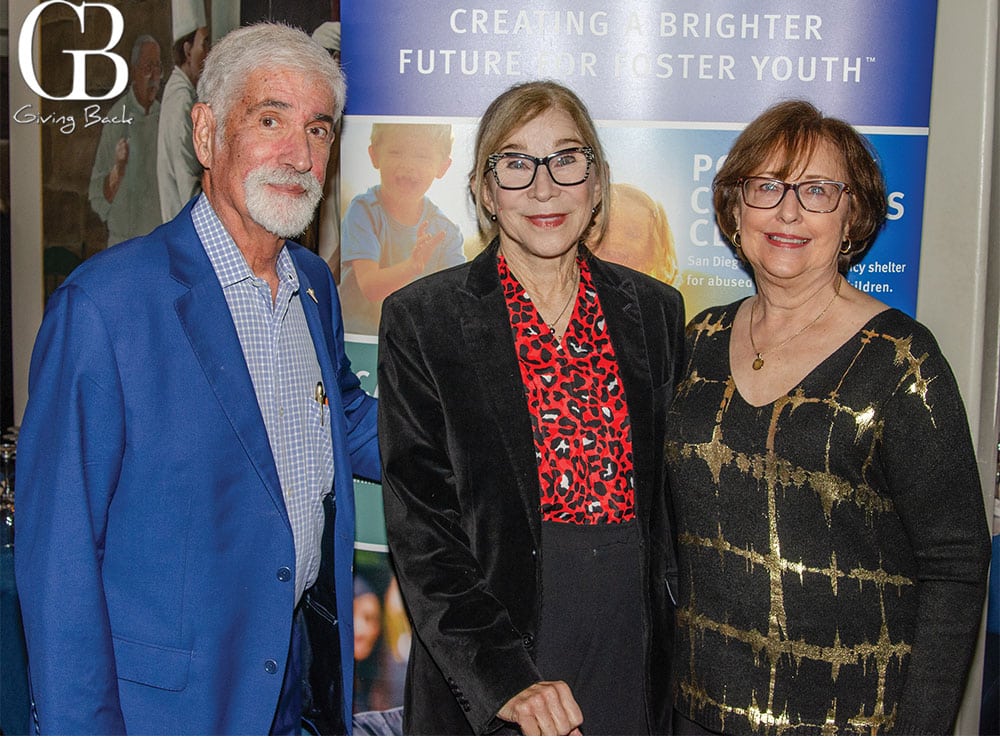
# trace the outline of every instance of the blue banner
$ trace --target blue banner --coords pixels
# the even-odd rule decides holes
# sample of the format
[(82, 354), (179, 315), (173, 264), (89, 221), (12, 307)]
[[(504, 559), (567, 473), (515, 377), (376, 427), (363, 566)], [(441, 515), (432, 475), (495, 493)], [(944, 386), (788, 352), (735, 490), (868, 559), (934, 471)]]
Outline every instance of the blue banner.
[[(713, 176), (741, 128), (765, 108), (782, 99), (805, 98), (830, 115), (850, 121), (874, 144), (888, 183), (888, 223), (867, 255), (849, 270), (851, 284), (912, 316), (916, 309), (936, 7), (934, 0), (771, 0), (765, 4), (723, 0), (626, 1), (613, 4), (592, 0), (461, 4), (457, 1), (416, 4), (406, 0), (342, 0), (343, 62), (350, 86), (341, 146), (341, 197), (346, 213), (342, 235), (341, 287), (352, 361), (376, 395), (376, 321), (352, 320), (359, 293), (344, 287), (353, 278), (350, 258), (377, 259), (382, 237), (382, 265), (391, 265), (389, 235), (369, 231), (373, 216), (369, 206), (387, 170), (374, 145), (376, 130), (387, 122), (411, 151), (433, 127), (446, 146), (422, 196), (434, 213), (433, 234), (454, 244), (436, 268), (474, 257), (481, 247), (468, 187), (477, 119), (494, 97), (512, 84), (540, 77), (557, 79), (576, 91), (590, 108), (609, 158), (615, 199), (628, 197), (650, 215), (647, 244), (630, 232), (632, 265), (677, 286), (684, 295), (688, 317), (706, 307), (751, 295), (754, 282), (715, 227), (710, 189)], [(359, 486), (359, 541), (376, 546), (384, 544), (377, 490)], [(409, 253), (402, 229), (392, 232), (392, 253)], [(656, 261), (641, 264), (640, 249)]]
[(847, 119), (856, 125), (927, 127), (937, 2), (925, 0), (840, 0), (770, 0), (766, 4), (727, 0), (626, 0), (612, 4), (595, 0), (558, 0), (462, 3), (458, 2), (413, 3), (407, 0), (342, 1), (343, 54), (351, 88), (347, 111), (361, 115), (469, 116), (478, 114), (499, 92), (514, 83), (537, 78), (555, 78), (576, 89), (598, 119), (746, 122), (769, 103), (781, 98), (800, 97), (820, 101), (826, 113)]
[[(912, 315), (916, 307), (936, 6), (934, 0), (771, 0), (751, 3), (734, 0), (626, 0), (615, 3), (580, 0), (415, 3), (410, 0), (341, 0), (342, 57), (350, 88), (342, 135), (339, 190), (344, 208), (339, 270), (349, 354), (366, 390), (377, 396), (377, 297), (368, 297), (360, 262), (387, 271), (421, 249), (435, 249), (425, 273), (475, 256), (482, 247), (468, 190), (477, 120), (493, 98), (513, 84), (539, 78), (555, 79), (574, 89), (588, 105), (608, 155), (613, 185), (611, 233), (598, 248), (599, 255), (640, 269), (681, 289), (689, 318), (705, 307), (737, 300), (754, 292), (753, 280), (717, 230), (711, 203), (711, 180), (740, 130), (766, 107), (782, 99), (803, 98), (858, 127), (878, 152), (888, 183), (888, 223), (869, 253), (849, 270), (851, 284)], [(356, 622), (365, 621), (359, 602), (383, 607), (387, 623), (399, 595), (387, 561), (380, 488), (359, 481), (356, 485), (358, 576), (379, 583), (356, 599)], [(388, 638), (369, 690), (390, 704), (402, 704), (400, 686), (407, 637)], [(414, 206), (394, 214), (381, 204), (380, 187), (395, 187), (397, 203), (406, 191)], [(617, 207), (626, 226), (614, 235)]]

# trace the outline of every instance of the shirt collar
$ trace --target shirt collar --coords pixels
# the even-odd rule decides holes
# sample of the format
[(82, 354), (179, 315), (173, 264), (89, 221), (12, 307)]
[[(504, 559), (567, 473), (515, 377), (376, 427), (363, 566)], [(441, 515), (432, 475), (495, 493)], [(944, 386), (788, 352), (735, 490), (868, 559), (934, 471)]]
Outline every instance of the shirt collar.
[[(192, 222), (223, 289), (242, 281), (256, 278), (242, 253), (212, 207), (207, 197), (202, 192), (192, 210)], [(299, 285), (298, 276), (286, 244), (282, 246), (277, 259), (277, 270), (280, 279), (291, 286), (293, 293), (298, 291)]]

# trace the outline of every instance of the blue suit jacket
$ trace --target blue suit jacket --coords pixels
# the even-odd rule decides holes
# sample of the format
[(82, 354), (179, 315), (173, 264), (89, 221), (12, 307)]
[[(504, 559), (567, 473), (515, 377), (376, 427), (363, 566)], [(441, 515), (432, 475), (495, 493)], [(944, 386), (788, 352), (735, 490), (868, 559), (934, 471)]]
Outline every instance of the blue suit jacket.
[[(175, 219), (146, 236), (109, 249), (83, 263), (50, 299), (32, 358), (27, 406), (18, 448), (16, 577), (23, 610), (33, 697), (41, 731), (49, 733), (267, 734), (276, 706), (289, 649), (294, 602), (294, 543), (271, 450), (237, 334), (218, 280), (193, 227), (189, 204)], [(354, 523), (353, 474), (379, 479), (375, 400), (362, 391), (345, 355), (340, 308), (330, 273), (323, 261), (299, 245), (288, 244), (301, 284), (301, 299), (326, 387), (340, 387), (329, 394), (335, 473), (336, 598), (339, 612), (345, 723), (349, 726), (353, 679), (352, 570)]]

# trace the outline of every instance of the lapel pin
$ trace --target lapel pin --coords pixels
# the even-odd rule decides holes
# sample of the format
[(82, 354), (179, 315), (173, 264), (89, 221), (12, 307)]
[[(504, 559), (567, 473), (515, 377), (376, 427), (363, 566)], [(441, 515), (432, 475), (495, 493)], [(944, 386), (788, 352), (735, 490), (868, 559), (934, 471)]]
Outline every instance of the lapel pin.
[(318, 300), (312, 288), (308, 288), (306, 291), (309, 296), (314, 302), (314, 303), (318, 304)]

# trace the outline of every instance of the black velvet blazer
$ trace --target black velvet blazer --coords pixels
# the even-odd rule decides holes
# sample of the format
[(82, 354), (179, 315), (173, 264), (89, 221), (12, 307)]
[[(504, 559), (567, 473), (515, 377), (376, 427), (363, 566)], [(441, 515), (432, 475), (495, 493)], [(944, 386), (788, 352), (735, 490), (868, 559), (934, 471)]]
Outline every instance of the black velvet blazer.
[[(385, 514), (390, 550), (414, 630), (404, 700), (404, 729), (409, 734), (480, 734), (511, 728), (494, 715), (509, 698), (541, 678), (533, 659), (541, 593), (540, 493), (532, 429), (506, 305), (496, 267), (496, 241), (472, 262), (426, 277), (394, 293), (384, 301), (379, 344), (379, 420)], [(616, 353), (632, 422), (637, 516), (641, 528), (646, 582), (647, 682), (650, 724), (654, 731), (666, 731), (670, 716), (670, 661), (676, 568), (663, 463), (663, 441), (666, 410), (682, 365), (684, 313), (681, 295), (675, 289), (635, 271), (591, 257), (590, 267)]]

